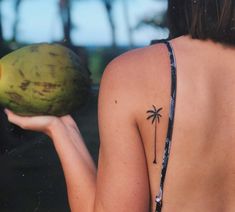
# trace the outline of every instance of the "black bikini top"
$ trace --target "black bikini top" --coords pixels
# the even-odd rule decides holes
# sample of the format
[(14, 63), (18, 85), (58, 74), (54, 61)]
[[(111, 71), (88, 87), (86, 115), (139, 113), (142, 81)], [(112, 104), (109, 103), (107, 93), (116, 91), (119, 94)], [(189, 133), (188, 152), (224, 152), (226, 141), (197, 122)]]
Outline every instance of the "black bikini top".
[(176, 91), (177, 83), (176, 85), (177, 79), (176, 66), (176, 62), (173, 49), (170, 42), (166, 40), (160, 40), (156, 41), (152, 41), (151, 44), (162, 43), (164, 43), (167, 47), (169, 54), (171, 69), (171, 91), (170, 108), (167, 135), (165, 142), (165, 147), (163, 159), (162, 164), (161, 176), (160, 183), (160, 188), (155, 200), (156, 202), (156, 212), (161, 212), (162, 206), (162, 204), (164, 184), (166, 174), (168, 163), (170, 152), (172, 137), (173, 128), (174, 122), (175, 109), (176, 99)]

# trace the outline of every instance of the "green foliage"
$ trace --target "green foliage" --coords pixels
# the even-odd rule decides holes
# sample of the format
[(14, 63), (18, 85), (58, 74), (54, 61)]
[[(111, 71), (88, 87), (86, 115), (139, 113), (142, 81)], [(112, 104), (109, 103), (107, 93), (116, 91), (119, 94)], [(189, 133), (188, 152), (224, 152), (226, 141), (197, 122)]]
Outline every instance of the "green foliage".
[(101, 52), (102, 54), (102, 49), (98, 49), (95, 51), (90, 51), (89, 56), (89, 69), (91, 72), (91, 77), (93, 84), (99, 84), (102, 74), (102, 59)]
[(99, 84), (103, 71), (110, 61), (119, 55), (129, 50), (129, 48), (118, 48), (104, 47), (102, 48), (94, 48), (88, 49), (88, 55), (89, 61), (88, 63), (89, 69), (91, 73), (91, 77), (93, 84)]

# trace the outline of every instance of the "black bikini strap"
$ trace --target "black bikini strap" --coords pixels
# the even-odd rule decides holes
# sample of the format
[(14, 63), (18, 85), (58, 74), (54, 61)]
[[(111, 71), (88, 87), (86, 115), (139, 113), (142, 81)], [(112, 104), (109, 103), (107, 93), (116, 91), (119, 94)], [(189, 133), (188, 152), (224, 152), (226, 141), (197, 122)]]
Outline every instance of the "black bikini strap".
[(169, 53), (171, 68), (171, 92), (170, 109), (167, 135), (165, 143), (165, 149), (163, 158), (161, 175), (160, 188), (158, 195), (156, 197), (156, 212), (160, 212), (162, 207), (162, 202), (164, 183), (166, 174), (170, 152), (172, 135), (173, 130), (174, 118), (175, 111), (176, 95), (176, 80), (177, 82), (176, 73), (176, 63), (173, 49), (170, 43), (171, 42), (165, 41), (162, 42), (165, 43), (167, 47)]

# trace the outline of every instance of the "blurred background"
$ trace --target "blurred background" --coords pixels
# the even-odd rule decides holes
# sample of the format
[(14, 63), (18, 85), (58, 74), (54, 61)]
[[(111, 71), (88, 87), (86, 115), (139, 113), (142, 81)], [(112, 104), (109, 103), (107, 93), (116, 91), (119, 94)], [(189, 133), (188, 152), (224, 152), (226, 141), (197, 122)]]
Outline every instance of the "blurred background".
[[(168, 32), (166, 20), (167, 0), (0, 0), (0, 57), (16, 49), (29, 44), (45, 42), (58, 42), (70, 48), (80, 56), (89, 70), (92, 81), (92, 95), (88, 100), (85, 106), (78, 111), (72, 114), (78, 125), (89, 149), (96, 163), (98, 158), (99, 138), (97, 119), (97, 100), (100, 80), (105, 67), (113, 58), (129, 50), (149, 45), (151, 40), (168, 38)], [(65, 212), (69, 211), (63, 174), (58, 158), (50, 141), (47, 137), (39, 133), (24, 131), (9, 123), (1, 108), (0, 118), (0, 212), (25, 212), (48, 211)]]

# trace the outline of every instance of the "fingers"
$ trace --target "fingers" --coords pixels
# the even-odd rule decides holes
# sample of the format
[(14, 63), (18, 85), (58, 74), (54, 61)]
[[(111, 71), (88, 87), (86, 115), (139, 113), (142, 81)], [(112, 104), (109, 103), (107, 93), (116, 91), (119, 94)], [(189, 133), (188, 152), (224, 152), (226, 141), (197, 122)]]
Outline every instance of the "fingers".
[(72, 123), (73, 121), (72, 117), (70, 115), (66, 115), (61, 117), (62, 120), (67, 122)]
[(12, 112), (12, 111), (6, 108), (5, 107), (4, 111), (7, 115), (14, 112)]
[(80, 131), (76, 123), (73, 118), (69, 115), (67, 115), (62, 117), (61, 118), (61, 119), (63, 123), (66, 127), (71, 127), (75, 129), (79, 134), (80, 132)]
[(23, 124), (23, 123), (27, 121), (28, 117), (22, 117), (15, 114), (11, 111), (9, 109), (5, 109), (4, 111), (6, 114), (8, 118), (8, 121), (19, 126), (20, 127), (24, 129), (25, 128)]
[(65, 115), (67, 116), (62, 116), (61, 119), (62, 120), (64, 124), (68, 124), (74, 126), (72, 125), (76, 125), (75, 121), (73, 119), (70, 115)]
[(76, 124), (70, 116), (64, 116), (63, 118), (59, 119), (58, 117), (52, 116), (27, 116), (29, 117), (24, 116), (20, 116), (15, 114), (11, 111), (9, 109), (5, 109), (5, 112), (8, 118), (9, 122), (10, 122), (17, 125), (23, 129), (28, 130), (30, 130), (42, 132), (46, 134), (48, 134), (49, 129), (55, 127), (53, 126), (57, 126), (57, 124), (54, 124), (62, 121), (65, 126), (72, 126), (75, 128), (76, 128)]

